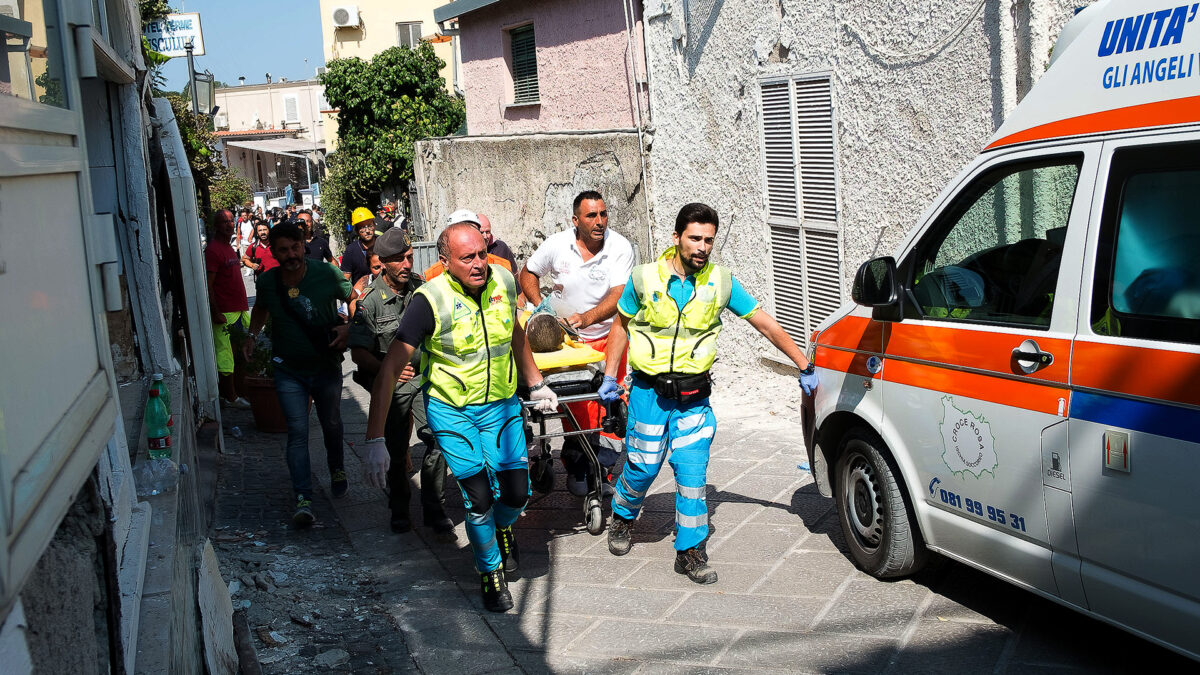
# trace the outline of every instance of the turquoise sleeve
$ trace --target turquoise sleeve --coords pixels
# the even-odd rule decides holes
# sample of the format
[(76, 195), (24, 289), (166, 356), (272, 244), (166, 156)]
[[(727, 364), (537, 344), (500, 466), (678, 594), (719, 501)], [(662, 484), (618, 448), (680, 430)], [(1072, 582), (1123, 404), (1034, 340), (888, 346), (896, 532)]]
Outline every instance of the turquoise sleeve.
[(759, 305), (757, 301), (751, 296), (748, 293), (736, 278), (732, 278), (732, 285), (728, 309), (743, 319), (748, 319), (758, 309)]
[(637, 314), (640, 309), (640, 303), (635, 292), (634, 287), (633, 280), (631, 275), (625, 286), (617, 306), (619, 312), (626, 317), (631, 318)]

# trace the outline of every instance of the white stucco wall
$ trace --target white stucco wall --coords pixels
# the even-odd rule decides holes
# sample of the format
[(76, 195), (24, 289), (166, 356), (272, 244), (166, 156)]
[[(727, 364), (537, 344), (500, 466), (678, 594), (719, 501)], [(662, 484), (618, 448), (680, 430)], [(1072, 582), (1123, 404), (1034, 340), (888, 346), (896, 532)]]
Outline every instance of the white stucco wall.
[[(764, 197), (758, 81), (765, 76), (829, 72), (832, 80), (845, 288), (860, 263), (873, 256), (890, 253), (934, 196), (974, 156), (1046, 65), (1053, 39), (1083, 0), (985, 0), (981, 3), (946, 0), (900, 0), (890, 3), (848, 3), (829, 0), (657, 0), (646, 3), (644, 14), (654, 132), (650, 171), (656, 251), (667, 244), (677, 209), (689, 201), (709, 202), (721, 215), (717, 260), (730, 266), (749, 291), (771, 309), (770, 271), (765, 250), (768, 235)], [(771, 348), (743, 322), (732, 321), (723, 336), (723, 352), (757, 353)]]

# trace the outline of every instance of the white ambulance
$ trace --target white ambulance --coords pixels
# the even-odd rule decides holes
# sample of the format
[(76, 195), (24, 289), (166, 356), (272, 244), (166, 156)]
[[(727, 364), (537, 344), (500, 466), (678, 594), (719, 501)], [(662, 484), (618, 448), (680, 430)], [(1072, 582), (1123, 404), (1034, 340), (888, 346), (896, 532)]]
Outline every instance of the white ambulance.
[(937, 198), (894, 256), (871, 260), (858, 269), (850, 303), (813, 333), (820, 388), (805, 409), (805, 431), (813, 472), (822, 494), (833, 496), (851, 554), (859, 567), (880, 578), (906, 575), (920, 568), (930, 549), (1200, 660), (1200, 37), (1199, 2), (1114, 0), (1095, 4), (1071, 19), (1055, 47), (1052, 65), (983, 151)]

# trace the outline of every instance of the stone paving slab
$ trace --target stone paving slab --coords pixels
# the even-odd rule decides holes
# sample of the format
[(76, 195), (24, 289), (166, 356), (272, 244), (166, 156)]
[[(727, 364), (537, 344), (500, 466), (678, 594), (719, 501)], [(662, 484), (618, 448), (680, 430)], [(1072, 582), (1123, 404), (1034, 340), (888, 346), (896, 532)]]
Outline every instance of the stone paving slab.
[[(810, 475), (798, 467), (805, 460), (794, 416), (763, 414), (754, 403), (713, 396), (720, 422), (707, 481), (712, 531), (707, 550), (721, 581), (702, 587), (674, 572), (674, 482), (668, 465), (654, 481), (634, 531), (633, 551), (621, 558), (609, 555), (605, 538), (584, 531), (580, 498), (565, 493), (561, 470), (556, 475), (554, 492), (535, 496), (516, 526), (523, 568), (509, 580), (516, 608), (502, 615), (484, 612), (464, 529), (461, 496), (450, 479), (446, 509), (457, 524), (457, 542), (436, 542), (427, 527), (400, 536), (389, 532), (385, 494), (362, 484), (358, 442), (365, 428), (366, 392), (347, 382), (342, 409), (347, 431), (346, 467), (352, 484), (348, 497), (331, 501), (318, 428), (313, 417), (312, 460), (319, 492), (314, 501), (320, 527), (292, 535), (314, 550), (343, 547), (370, 569), (379, 606), (390, 619), (391, 636), (371, 633), (365, 646), (346, 642), (356, 672), (498, 673), (1063, 672), (1131, 670), (1136, 663), (1188, 664), (1145, 642), (1054, 605), (962, 565), (942, 560), (911, 580), (880, 582), (855, 569), (848, 556), (832, 500), (819, 496)], [(218, 502), (218, 515), (262, 522), (270, 531), (286, 531), (290, 515), (280, 435), (269, 452), (229, 456), (227, 484), (235, 487)], [(1106, 660), (1103, 642), (1124, 645), (1132, 656)], [(304, 647), (313, 655), (330, 648), (329, 641)], [(425, 450), (416, 443), (414, 459)]]
[(723, 653), (725, 646), (735, 639), (738, 633), (738, 629), (705, 625), (676, 625), (665, 623), (639, 624), (624, 620), (605, 620), (597, 623), (593, 629), (582, 635), (566, 649), (568, 654), (577, 656), (610, 657), (618, 652), (625, 657), (638, 660), (673, 662), (681, 664), (708, 665)]

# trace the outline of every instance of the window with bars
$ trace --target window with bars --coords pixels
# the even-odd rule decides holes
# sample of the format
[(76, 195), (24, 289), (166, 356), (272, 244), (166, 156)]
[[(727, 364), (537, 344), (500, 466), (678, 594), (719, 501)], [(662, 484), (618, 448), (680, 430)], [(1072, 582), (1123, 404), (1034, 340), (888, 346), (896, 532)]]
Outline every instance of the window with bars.
[(807, 347), (810, 333), (840, 306), (842, 299), (841, 239), (838, 220), (831, 81), (828, 76), (801, 76), (785, 80), (769, 80), (761, 82), (762, 136), (771, 266), (771, 282), (777, 320), (798, 344)]
[(513, 104), (527, 104), (539, 102), (539, 92), (534, 28), (532, 24), (509, 29), (512, 74), (514, 95)]
[(396, 24), (398, 45), (414, 49), (418, 47), (422, 36), (422, 22), (400, 22)]

